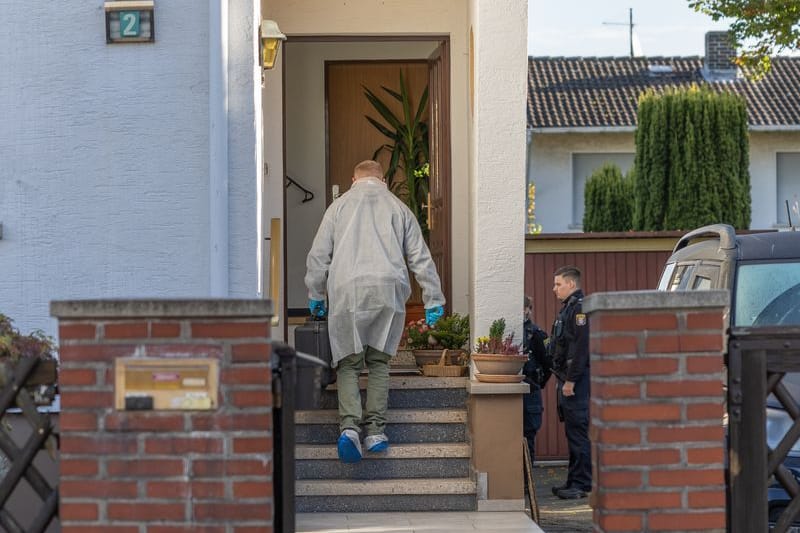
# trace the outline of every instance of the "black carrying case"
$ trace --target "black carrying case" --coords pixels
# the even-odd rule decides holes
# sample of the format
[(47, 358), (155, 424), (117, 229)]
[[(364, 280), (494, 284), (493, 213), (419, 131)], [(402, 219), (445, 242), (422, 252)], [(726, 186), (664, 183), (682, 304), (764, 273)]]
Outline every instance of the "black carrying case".
[(295, 350), (316, 357), (326, 364), (320, 365), (302, 358), (297, 358), (297, 378), (295, 392), (296, 409), (317, 409), (321, 407), (321, 401), (322, 391), (331, 383), (335, 381), (335, 370), (330, 367), (332, 360), (332, 355), (328, 333), (328, 324), (325, 319), (309, 318), (306, 323), (295, 328)]

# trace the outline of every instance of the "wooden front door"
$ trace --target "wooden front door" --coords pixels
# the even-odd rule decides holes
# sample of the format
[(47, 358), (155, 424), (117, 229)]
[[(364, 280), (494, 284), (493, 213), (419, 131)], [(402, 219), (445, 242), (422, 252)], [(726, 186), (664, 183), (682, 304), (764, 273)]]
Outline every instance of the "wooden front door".
[(450, 161), (449, 66), (448, 43), (444, 40), (429, 59), (430, 127), (430, 160), (429, 237), (429, 247), (442, 282), (442, 289), (448, 303), (447, 309), (452, 311), (450, 300), (451, 265), (450, 260), (450, 214), (449, 193), (451, 180), (450, 175), (451, 166)]
[[(387, 138), (366, 120), (367, 115), (383, 123), (381, 117), (366, 98), (363, 88), (368, 88), (386, 104), (396, 116), (403, 117), (401, 104), (383, 90), (384, 86), (399, 93), (399, 77), (402, 70), (415, 108), (428, 81), (428, 66), (424, 60), (408, 61), (326, 61), (327, 163), (327, 194), (328, 204), (332, 200), (331, 191), (333, 186), (338, 186), (340, 195), (350, 188), (354, 166), (361, 161), (371, 159), (378, 148), (388, 142)], [(384, 150), (376, 158), (387, 168), (389, 161), (388, 152)]]
[[(450, 225), (449, 202), (450, 172), (449, 105), (449, 65), (445, 41), (428, 60), (388, 61), (326, 61), (327, 185), (327, 203), (332, 202), (332, 189), (337, 185), (340, 195), (350, 188), (353, 168), (360, 161), (373, 158), (377, 149), (389, 140), (364, 118), (370, 116), (382, 122), (378, 114), (364, 95), (364, 87), (368, 88), (390, 107), (396, 116), (402, 117), (402, 108), (399, 102), (390, 96), (382, 87), (399, 92), (399, 76), (401, 68), (409, 90), (413, 109), (417, 107), (425, 87), (429, 85), (429, 102), (425, 117), (429, 124), (430, 166), (430, 207), (429, 216), (432, 221), (429, 242), (430, 249), (442, 281), (442, 288), (446, 298), (450, 301)], [(414, 290), (407, 306), (407, 319), (415, 319), (425, 316), (419, 290)], [(389, 161), (389, 153), (384, 150), (376, 158), (387, 168)], [(395, 179), (402, 179), (399, 172)]]

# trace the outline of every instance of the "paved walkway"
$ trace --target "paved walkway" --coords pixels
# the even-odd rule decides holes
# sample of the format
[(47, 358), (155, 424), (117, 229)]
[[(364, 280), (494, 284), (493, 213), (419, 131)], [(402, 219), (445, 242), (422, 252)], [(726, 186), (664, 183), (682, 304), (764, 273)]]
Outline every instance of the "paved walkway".
[(301, 533), (458, 533), (467, 532), (500, 533), (539, 533), (543, 531), (523, 512), (410, 512), (406, 513), (314, 513), (298, 514), (296, 520), (296, 532)]

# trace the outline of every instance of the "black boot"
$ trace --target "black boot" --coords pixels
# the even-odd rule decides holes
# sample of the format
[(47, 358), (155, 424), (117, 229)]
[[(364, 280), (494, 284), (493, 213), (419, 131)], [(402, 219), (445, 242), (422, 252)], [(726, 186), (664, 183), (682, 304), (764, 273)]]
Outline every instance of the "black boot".
[(576, 487), (567, 487), (557, 492), (556, 496), (562, 499), (579, 499), (587, 497), (587, 492)]

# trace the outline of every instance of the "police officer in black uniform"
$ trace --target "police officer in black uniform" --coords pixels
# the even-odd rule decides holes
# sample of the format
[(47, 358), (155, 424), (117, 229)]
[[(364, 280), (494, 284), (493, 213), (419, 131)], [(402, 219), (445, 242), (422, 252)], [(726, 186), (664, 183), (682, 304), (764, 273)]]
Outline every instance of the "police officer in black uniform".
[(588, 436), (590, 383), (589, 360), (589, 326), (587, 317), (582, 311), (581, 271), (573, 266), (565, 266), (555, 271), (553, 291), (562, 303), (562, 307), (553, 326), (549, 346), (553, 361), (553, 372), (558, 378), (557, 392), (559, 415), (564, 422), (569, 451), (569, 463), (567, 479), (563, 485), (552, 488), (554, 494), (563, 499), (574, 499), (586, 497), (592, 486), (590, 441)]
[(541, 390), (545, 385), (550, 375), (550, 366), (546, 349), (548, 338), (546, 333), (532, 320), (533, 308), (532, 298), (524, 295), (523, 352), (529, 357), (523, 368), (524, 380), (530, 387), (529, 393), (523, 395), (523, 432), (528, 444), (531, 463), (535, 461), (535, 437), (542, 424), (542, 416), (543, 406)]

